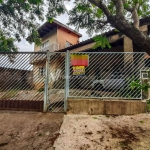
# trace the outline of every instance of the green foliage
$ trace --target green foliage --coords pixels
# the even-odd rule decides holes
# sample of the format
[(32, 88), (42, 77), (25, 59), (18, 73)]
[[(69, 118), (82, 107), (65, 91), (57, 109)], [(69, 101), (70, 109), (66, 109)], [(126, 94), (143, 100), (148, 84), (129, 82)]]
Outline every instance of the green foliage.
[[(131, 83), (131, 87), (132, 89), (136, 88), (140, 88), (138, 89), (145, 91), (143, 92), (148, 92), (148, 90), (150, 87), (149, 80), (150, 82), (150, 70), (146, 71), (148, 74), (148, 82), (146, 83), (142, 83), (139, 81), (134, 81)], [(148, 100), (146, 101), (147, 105), (147, 111), (150, 112), (150, 100)]]
[(42, 87), (37, 91), (39, 92), (43, 92), (44, 91), (44, 87)]
[(111, 48), (111, 46), (109, 42), (109, 41), (106, 36), (103, 36), (99, 35), (97, 36), (96, 36), (93, 38), (96, 43), (92, 48), (95, 49), (99, 47), (103, 48), (101, 49), (107, 48), (105, 47)]
[(150, 100), (147, 100), (147, 111), (150, 112)]
[(150, 7), (149, 0), (132, 0), (134, 1), (128, 0), (130, 1), (126, 1), (128, 2), (124, 4), (124, 8), (135, 8), (133, 7), (137, 4), (135, 3), (139, 3), (138, 13), (139, 17), (144, 17), (150, 15)]
[(140, 121), (141, 124), (144, 124), (144, 121)]
[(40, 45), (41, 43), (41, 38), (39, 38), (39, 34), (37, 30), (33, 29), (28, 39), (28, 40), (31, 44), (33, 40), (36, 44), (36, 45)]
[(10, 90), (4, 94), (0, 99), (7, 99), (15, 97), (17, 94), (18, 90)]
[[(134, 81), (134, 79), (130, 85), (132, 89), (139, 88), (139, 89), (144, 91), (147, 92), (148, 92), (148, 90), (150, 87), (150, 86), (149, 82), (145, 83), (141, 83), (138, 79), (138, 81)], [(150, 70), (147, 70), (146, 73), (148, 73), (148, 81), (150, 81)]]
[(99, 119), (97, 117), (93, 117), (93, 119)]
[(35, 31), (33, 32), (38, 26), (36, 19), (42, 20), (44, 19), (43, 12), (43, 4), (44, 4), (42, 0), (1, 0), (0, 3), (0, 24), (1, 22), (0, 32), (1, 36), (0, 37), (0, 51), (5, 52), (14, 52), (18, 51), (18, 48), (15, 46), (14, 42), (17, 41), (21, 41), (21, 38), (26, 38), (24, 37), (30, 34), (31, 34), (34, 42), (38, 44), (39, 43), (38, 34), (35, 34)]
[(139, 81), (134, 81), (130, 84), (132, 89), (134, 89), (138, 87), (140, 89), (145, 91), (146, 93), (150, 87), (150, 85), (145, 83), (141, 84), (141, 82)]
[[(66, 12), (67, 12), (69, 16), (69, 20), (68, 24), (76, 27), (76, 29), (87, 29), (87, 33), (91, 35), (95, 32), (96, 33), (102, 33), (109, 30), (118, 26), (108, 20), (103, 10), (97, 6), (86, 0), (74, 1), (74, 7), (68, 12), (66, 8), (63, 0), (44, 0), (46, 1), (40, 0), (0, 0), (0, 32), (2, 33), (3, 37), (0, 42), (1, 46), (0, 49), (3, 49), (3, 51), (7, 51), (10, 49), (9, 51), (16, 51), (17, 47), (16, 48), (13, 41), (19, 41), (29, 35), (31, 35), (29, 41), (32, 41), (39, 45), (41, 41), (37, 32), (36, 31), (39, 25), (38, 22), (39, 20), (43, 22), (45, 20), (51, 23), (53, 22), (53, 18)], [(150, 5), (149, 0), (127, 0), (127, 4), (124, 4), (124, 8), (135, 8), (136, 3), (139, 3), (138, 14), (140, 18), (150, 15)], [(102, 0), (104, 3), (106, 8), (108, 9), (112, 16), (116, 16), (116, 7), (112, 0), (106, 1)], [(104, 48), (110, 46), (106, 37), (101, 37), (95, 39), (98, 41), (96, 46)], [(124, 12), (124, 16), (127, 22), (131, 22), (132, 16), (130, 12), (125, 9)], [(2, 48), (2, 44), (4, 44), (3, 46)]]
[(17, 48), (14, 44), (14, 41), (16, 41), (12, 38), (7, 37), (2, 33), (4, 32), (0, 31), (0, 52), (17, 52)]
[(120, 96), (124, 97), (129, 98), (129, 99), (135, 97), (140, 97), (141, 89), (137, 86), (133, 86), (134, 84), (132, 83), (138, 84), (141, 82), (138, 80), (133, 76), (131, 77), (126, 79), (125, 84), (126, 85), (122, 88), (118, 90), (118, 94), (120, 98)]
[(48, 21), (49, 23), (53, 23), (54, 19), (50, 17), (49, 16)]

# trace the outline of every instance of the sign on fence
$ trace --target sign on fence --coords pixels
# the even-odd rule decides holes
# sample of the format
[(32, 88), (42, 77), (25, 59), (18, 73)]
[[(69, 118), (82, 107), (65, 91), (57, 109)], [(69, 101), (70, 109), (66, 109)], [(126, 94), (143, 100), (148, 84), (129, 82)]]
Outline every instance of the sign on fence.
[(74, 66), (73, 69), (73, 75), (85, 75), (85, 66)]
[(87, 55), (82, 55), (84, 54), (80, 55), (72, 54), (71, 57), (71, 66), (88, 66), (89, 64), (89, 56)]

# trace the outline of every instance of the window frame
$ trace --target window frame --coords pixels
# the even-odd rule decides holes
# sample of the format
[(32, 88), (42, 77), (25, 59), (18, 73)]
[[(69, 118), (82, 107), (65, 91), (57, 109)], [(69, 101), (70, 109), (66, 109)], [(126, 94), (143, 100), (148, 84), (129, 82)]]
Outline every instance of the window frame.
[(44, 49), (46, 47), (50, 45), (49, 40), (48, 40), (44, 42), (40, 45), (40, 49)]
[(46, 72), (44, 65), (43, 67), (39, 67), (39, 76), (41, 77), (45, 76), (45, 70)]

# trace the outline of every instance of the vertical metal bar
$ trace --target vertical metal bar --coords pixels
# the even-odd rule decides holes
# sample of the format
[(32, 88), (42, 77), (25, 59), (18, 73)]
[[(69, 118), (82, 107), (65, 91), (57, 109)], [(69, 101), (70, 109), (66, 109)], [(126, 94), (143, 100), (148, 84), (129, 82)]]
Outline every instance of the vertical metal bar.
[(65, 56), (65, 93), (64, 106), (64, 110), (66, 113), (67, 109), (67, 99), (69, 96), (69, 78), (70, 64), (70, 53), (68, 50)]
[[(143, 84), (142, 79), (142, 71), (140, 69), (140, 84), (142, 85)], [(141, 87), (141, 101), (143, 98), (143, 91)]]
[(48, 50), (47, 55), (46, 63), (45, 70), (45, 84), (44, 95), (44, 99), (43, 112), (46, 112), (47, 110), (47, 106), (48, 100), (49, 98), (48, 93), (49, 83), (48, 85), (49, 81), (49, 69), (50, 57), (50, 53)]

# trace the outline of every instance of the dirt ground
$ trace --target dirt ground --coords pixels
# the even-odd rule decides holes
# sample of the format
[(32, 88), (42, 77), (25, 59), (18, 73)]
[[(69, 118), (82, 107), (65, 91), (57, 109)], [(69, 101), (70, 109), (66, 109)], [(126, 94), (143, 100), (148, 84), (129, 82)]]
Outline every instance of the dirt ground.
[(108, 116), (100, 115), (96, 116), (86, 115), (66, 115), (59, 113), (48, 113), (26, 112), (0, 111), (0, 150), (150, 150), (150, 114), (142, 114), (131, 116)]
[(10, 112), (4, 111), (0, 111), (0, 150), (50, 150), (54, 149), (52, 147), (55, 140), (59, 135), (59, 130), (62, 123), (64, 114), (59, 114), (49, 113), (43, 114), (45, 113), (29, 112), (18, 112), (8, 111)]
[(54, 143), (55, 150), (150, 150), (150, 114), (138, 114), (140, 115), (128, 116), (107, 116), (101, 115), (97, 116), (81, 115), (65, 115), (64, 118), (63, 123), (60, 130), (60, 134), (56, 141)]

